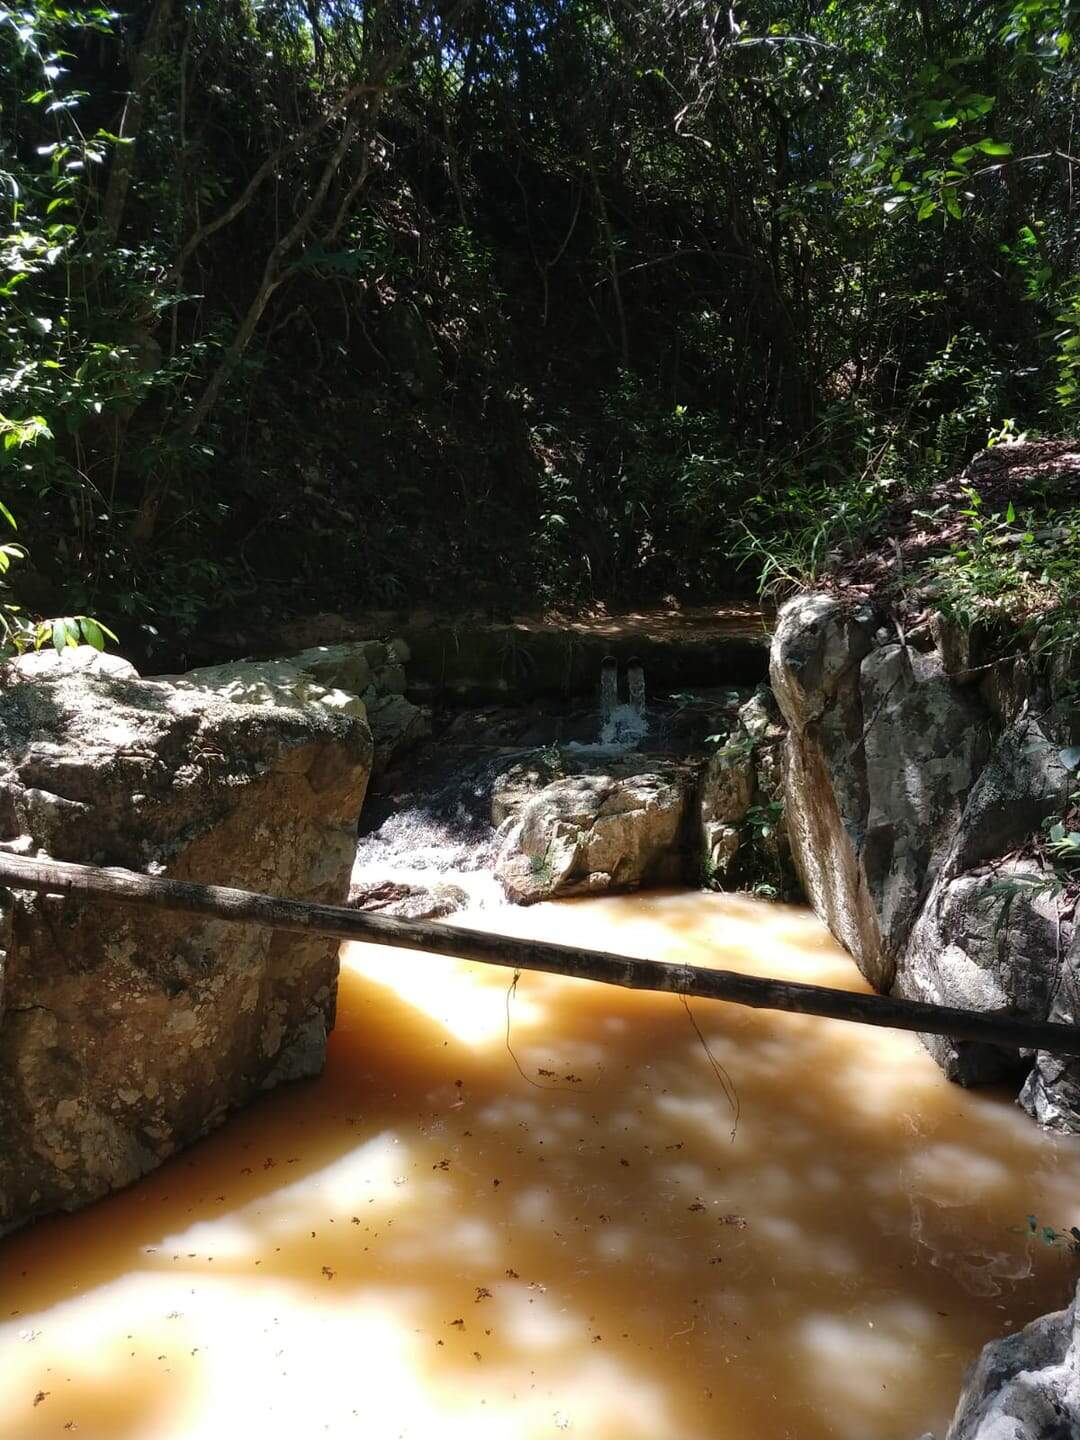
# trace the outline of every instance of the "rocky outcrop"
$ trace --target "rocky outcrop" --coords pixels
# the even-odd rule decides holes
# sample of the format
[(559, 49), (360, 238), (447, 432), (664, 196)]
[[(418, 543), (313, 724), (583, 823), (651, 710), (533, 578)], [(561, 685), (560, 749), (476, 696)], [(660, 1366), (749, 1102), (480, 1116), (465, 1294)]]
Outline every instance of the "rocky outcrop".
[(879, 989), (889, 989), (926, 885), (953, 839), (964, 799), (986, 755), (989, 740), (985, 719), (970, 696), (952, 685), (936, 652), (923, 653), (878, 627), (872, 611), (849, 609), (831, 596), (809, 595), (791, 602), (780, 614), (772, 648), (770, 677), (789, 730), (786, 783), (787, 821), (795, 860), (807, 898), (851, 952), (864, 975)]
[(313, 647), (291, 656), (284, 662), (294, 666), (318, 684), (355, 694), (363, 700), (375, 748), (374, 772), (381, 773), (397, 755), (410, 749), (431, 733), (430, 712), (406, 700), (407, 677), (406, 668), (411, 658), (408, 644), (400, 638), (387, 641), (353, 641), (332, 645)]
[[(1052, 688), (1022, 655), (996, 666), (973, 650), (972, 638), (939, 620), (908, 635), (886, 615), (820, 593), (792, 600), (780, 613), (771, 653), (772, 686), (789, 727), (785, 764), (786, 813), (793, 854), (807, 897), (876, 988), (911, 998), (980, 1011), (1006, 1009), (1036, 1020), (1073, 1017), (1078, 965), (1072, 910), (1060, 903), (1030, 847), (1044, 820), (1061, 809), (1068, 782), (1061, 751), (1068, 729)], [(1043, 1123), (1080, 1129), (1080, 1067), (1038, 1056), (1023, 1101)], [(997, 1079), (1032, 1062), (987, 1046), (927, 1037), (925, 1043), (950, 1077), (965, 1084)]]
[(759, 893), (790, 894), (794, 887), (783, 802), (782, 754), (785, 728), (771, 690), (762, 686), (737, 712), (734, 725), (723, 735), (716, 737), (716, 747), (705, 763), (695, 801), (700, 859), (699, 874), (708, 884), (723, 887), (741, 884), (753, 886)]
[[(15, 892), (4, 900), (0, 1004), (0, 1232), (50, 1210), (74, 1208), (139, 1176), (223, 1119), (228, 1110), (267, 1086), (319, 1070), (334, 1014), (337, 968), (335, 943), (151, 910), (108, 909), (82, 900)], [(299, 691), (255, 667), (224, 667), (176, 682), (142, 680), (114, 660), (70, 659), (14, 662), (0, 688), (0, 841), (8, 850), (189, 880), (222, 883), (298, 898), (341, 903), (348, 892), (357, 821), (371, 769), (372, 745), (361, 701), (323, 687)]]
[(682, 841), (694, 786), (694, 767), (652, 760), (611, 765), (602, 773), (570, 775), (553, 781), (531, 796), (504, 787), (493, 800), (495, 813), (504, 817), (495, 871), (509, 898), (523, 904), (558, 896), (631, 889), (678, 880), (686, 870)]
[[(1057, 906), (1040, 886), (1041, 873), (1032, 862), (1017, 860), (938, 882), (914, 926), (897, 975), (894, 993), (908, 998), (978, 1012), (1009, 1010), (1034, 1019), (1047, 1019), (1060, 966), (1056, 948)], [(996, 1081), (1029, 1067), (1017, 1053), (970, 1041), (955, 1041), (943, 1036), (923, 1036), (923, 1042), (950, 1079), (967, 1085)]]
[[(1046, 873), (1031, 860), (1011, 858), (1060, 802), (1067, 775), (1059, 759), (1059, 747), (1050, 742), (1040, 722), (1025, 714), (1002, 732), (984, 769), (970, 789), (952, 839), (907, 940), (894, 990), (905, 997), (981, 1011), (1008, 1009), (1033, 1019), (1048, 1019), (1063, 977), (1063, 940), (1067, 942), (1072, 922), (1046, 884)], [(998, 1079), (1026, 1064), (1015, 1054), (939, 1037), (926, 1037), (925, 1044), (952, 1079), (968, 1084)]]
[(404, 639), (350, 641), (314, 646), (282, 658), (263, 661), (244, 661), (160, 677), (183, 689), (200, 689), (206, 676), (211, 688), (247, 703), (305, 706), (311, 703), (366, 718), (374, 744), (374, 772), (381, 773), (397, 755), (406, 751), (431, 734), (430, 713), (405, 698), (410, 650)]
[(498, 830), (495, 871), (508, 897), (520, 904), (562, 896), (704, 880), (716, 886), (769, 885), (772, 892), (788, 891), (788, 851), (782, 819), (780, 753), (785, 729), (770, 693), (762, 688), (736, 711), (730, 708), (706, 758), (624, 753), (589, 756), (581, 750), (537, 750), (530, 759), (510, 763), (499, 774), (491, 790), (491, 820)]
[(698, 800), (698, 816), (703, 867), (706, 877), (721, 880), (733, 872), (743, 837), (743, 827), (754, 795), (755, 777), (751, 751), (736, 740), (720, 745), (707, 762), (703, 771)]
[(1080, 1299), (1075, 1298), (1067, 1309), (1038, 1318), (1018, 1333), (987, 1344), (967, 1377), (946, 1440), (1077, 1440), (1080, 1435)]
[[(1044, 1052), (1038, 1052), (1021, 1094), (1021, 1102), (1039, 1123), (1050, 1129), (1071, 1133), (1080, 1130), (1080, 1063)], [(1056, 981), (1047, 1017), (1056, 1022), (1075, 1025), (1080, 1022), (1080, 930), (1074, 910), (1070, 923), (1071, 937), (1065, 939), (1060, 972)]]

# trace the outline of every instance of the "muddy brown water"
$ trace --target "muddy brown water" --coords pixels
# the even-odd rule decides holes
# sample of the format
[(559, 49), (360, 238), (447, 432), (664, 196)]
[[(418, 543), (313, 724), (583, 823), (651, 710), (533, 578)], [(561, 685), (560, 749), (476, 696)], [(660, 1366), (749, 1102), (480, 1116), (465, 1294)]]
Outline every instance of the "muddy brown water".
[[(913, 1037), (821, 1020), (694, 1003), (692, 1019), (739, 1094), (738, 1125), (689, 1015), (676, 997), (630, 993), (575, 980), (524, 974), (510, 997), (506, 973), (458, 961), (352, 945), (344, 950), (339, 1019), (324, 1077), (276, 1092), (140, 1184), (76, 1216), (56, 1218), (0, 1243), (0, 1440), (77, 1434), (80, 1440), (351, 1436), (386, 1440), (913, 1440), (929, 1427), (942, 1434), (965, 1368), (984, 1342), (1065, 1301), (1076, 1274), (1074, 1259), (1025, 1232), (1028, 1213), (1058, 1227), (1080, 1222), (1080, 1143), (1044, 1136), (1007, 1098), (948, 1086)], [(487, 912), (492, 927), (697, 964), (709, 963), (846, 987), (860, 984), (850, 961), (806, 912), (735, 898), (679, 892)]]

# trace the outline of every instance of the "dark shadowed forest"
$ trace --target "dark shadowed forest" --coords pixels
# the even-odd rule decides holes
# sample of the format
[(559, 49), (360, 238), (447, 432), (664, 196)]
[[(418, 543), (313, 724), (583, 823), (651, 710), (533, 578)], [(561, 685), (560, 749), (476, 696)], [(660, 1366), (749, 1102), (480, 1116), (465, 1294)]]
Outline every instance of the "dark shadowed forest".
[[(206, 625), (322, 607), (515, 608), (707, 598), (812, 578), (858, 548), (901, 491), (922, 494), (987, 443), (1068, 433), (1080, 404), (1080, 261), (1077, 254), (1076, 5), (1066, 0), (863, 0), (722, 4), (698, 0), (434, 0), (160, 0), (123, 8), (42, 1), (0, 8), (0, 416), (6, 534), (9, 639), (24, 645), (42, 616), (66, 615), (59, 634), (101, 639), (94, 616), (143, 654)], [(1066, 608), (1078, 587), (1070, 566), (1050, 579)], [(977, 597), (1000, 583), (962, 575)]]

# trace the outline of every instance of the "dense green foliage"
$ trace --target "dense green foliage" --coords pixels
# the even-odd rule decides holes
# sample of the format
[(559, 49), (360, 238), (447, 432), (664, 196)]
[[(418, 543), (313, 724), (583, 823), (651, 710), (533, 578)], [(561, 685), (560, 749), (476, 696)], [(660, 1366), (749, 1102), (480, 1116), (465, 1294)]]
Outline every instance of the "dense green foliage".
[(103, 6), (30, 1), (0, 7), (0, 418), (6, 440), (0, 489), (30, 553), (18, 593), (32, 611), (98, 612), (133, 640), (255, 606), (509, 603), (715, 593), (735, 585), (740, 561), (769, 578), (814, 573), (844, 536), (857, 540), (899, 481), (939, 475), (1008, 422), (1033, 434), (1066, 431), (1080, 408), (1080, 266), (1075, 205), (1079, 6), (1066, 0), (747, 0), (731, 8), (698, 0), (461, 0), (446, 7), (408, 0), (154, 0), (117, 15)]

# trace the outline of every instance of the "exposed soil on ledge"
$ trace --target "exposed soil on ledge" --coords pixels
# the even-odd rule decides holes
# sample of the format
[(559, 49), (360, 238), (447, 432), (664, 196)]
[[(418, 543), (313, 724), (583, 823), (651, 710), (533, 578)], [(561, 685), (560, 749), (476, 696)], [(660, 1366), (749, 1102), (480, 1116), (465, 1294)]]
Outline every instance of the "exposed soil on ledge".
[(580, 610), (548, 610), (496, 618), (479, 611), (445, 614), (421, 608), (330, 613), (326, 612), (299, 617), (280, 626), (280, 643), (299, 649), (314, 644), (354, 638), (359, 632), (404, 634), (443, 629), (514, 631), (526, 634), (552, 633), (616, 639), (646, 638), (684, 643), (688, 640), (736, 638), (764, 642), (772, 624), (775, 611), (756, 602), (738, 599), (691, 607), (647, 607), (631, 610), (610, 610), (602, 605)]
[(622, 668), (634, 657), (643, 663), (651, 695), (729, 685), (753, 686), (765, 679), (774, 611), (743, 599), (724, 599), (711, 606), (610, 611), (599, 606), (586, 611), (549, 611), (496, 619), (484, 614), (440, 614), (427, 609), (329, 612), (294, 617), (271, 629), (226, 631), (206, 637), (207, 659), (283, 655), (314, 646), (364, 638), (400, 636), (410, 646), (410, 699), (458, 704), (523, 703), (537, 698), (582, 697), (596, 693), (601, 661), (610, 654)]
[(987, 518), (1005, 514), (1011, 502), (1015, 509), (1039, 512), (1080, 504), (1080, 440), (1055, 440), (1002, 445), (979, 452), (961, 473), (923, 492), (904, 491), (881, 517), (872, 534), (854, 553), (840, 557), (820, 583), (820, 588), (839, 590), (861, 599), (885, 598), (932, 558), (961, 543), (971, 534), (971, 518), (962, 513), (971, 504), (965, 491), (974, 490), (981, 499), (980, 513)]

